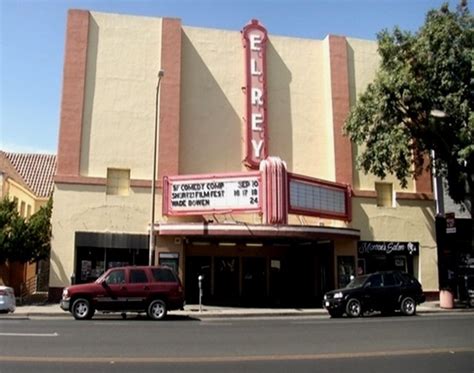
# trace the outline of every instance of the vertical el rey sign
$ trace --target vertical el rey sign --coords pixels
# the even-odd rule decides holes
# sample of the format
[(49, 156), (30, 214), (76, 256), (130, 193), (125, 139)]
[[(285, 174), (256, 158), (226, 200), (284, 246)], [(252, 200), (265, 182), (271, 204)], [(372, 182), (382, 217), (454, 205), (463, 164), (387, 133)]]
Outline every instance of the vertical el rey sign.
[(266, 74), (266, 54), (267, 32), (265, 28), (260, 24), (258, 20), (253, 20), (242, 29), (242, 39), (245, 56), (245, 78), (246, 80), (244, 90), (245, 96), (244, 139), (244, 162), (247, 167), (255, 169), (259, 167), (260, 161), (267, 158), (268, 154), (267, 137), (267, 97)]

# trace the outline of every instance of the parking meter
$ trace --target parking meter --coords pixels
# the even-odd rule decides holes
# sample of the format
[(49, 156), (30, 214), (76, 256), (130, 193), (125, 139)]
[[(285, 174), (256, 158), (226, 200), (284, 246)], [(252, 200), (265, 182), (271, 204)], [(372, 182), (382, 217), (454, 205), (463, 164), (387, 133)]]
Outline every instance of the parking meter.
[(203, 275), (199, 275), (198, 277), (199, 295), (199, 312), (202, 312), (202, 298), (203, 292), (202, 285), (202, 281), (204, 277)]

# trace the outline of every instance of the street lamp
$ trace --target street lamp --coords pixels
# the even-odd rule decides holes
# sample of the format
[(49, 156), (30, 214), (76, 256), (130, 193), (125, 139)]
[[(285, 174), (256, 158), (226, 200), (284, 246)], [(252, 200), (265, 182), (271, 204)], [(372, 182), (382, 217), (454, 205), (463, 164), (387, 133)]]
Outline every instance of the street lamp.
[(156, 178), (156, 169), (157, 147), (158, 120), (158, 113), (159, 93), (161, 81), (164, 75), (164, 70), (160, 69), (158, 73), (158, 78), (156, 90), (155, 115), (153, 146), (152, 174), (151, 193), (151, 221), (150, 226), (149, 249), (149, 265), (153, 265), (153, 252), (155, 244), (154, 230), (155, 212), (155, 200)]

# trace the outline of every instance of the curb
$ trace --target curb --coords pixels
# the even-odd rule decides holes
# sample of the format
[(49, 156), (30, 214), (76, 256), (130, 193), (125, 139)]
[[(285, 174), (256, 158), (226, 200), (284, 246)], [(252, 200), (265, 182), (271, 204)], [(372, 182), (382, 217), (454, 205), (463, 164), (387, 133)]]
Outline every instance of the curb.
[[(228, 313), (217, 313), (210, 311), (204, 311), (201, 313), (198, 311), (182, 313), (174, 313), (172, 312), (169, 314), (170, 318), (190, 318), (198, 320), (212, 318), (234, 318), (275, 317), (302, 317), (329, 316), (325, 310), (314, 310), (316, 311), (298, 312), (293, 311), (271, 312), (260, 312), (236, 313), (232, 312)], [(55, 312), (22, 312), (18, 313), (1, 315), (0, 320), (28, 320), (32, 317), (65, 318), (73, 318), (68, 312), (61, 313)], [(417, 310), (417, 314), (444, 314), (448, 315), (463, 313), (470, 314), (474, 314), (474, 308), (458, 308), (456, 309), (429, 309)], [(119, 315), (119, 313), (110, 313), (113, 315)]]

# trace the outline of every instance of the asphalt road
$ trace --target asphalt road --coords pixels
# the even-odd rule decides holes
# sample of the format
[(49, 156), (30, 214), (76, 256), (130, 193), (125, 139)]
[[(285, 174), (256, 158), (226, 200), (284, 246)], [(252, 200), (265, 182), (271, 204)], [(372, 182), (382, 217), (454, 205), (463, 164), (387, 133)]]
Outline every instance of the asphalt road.
[(366, 317), (358, 319), (330, 319), (326, 317), (253, 319), (211, 319), (200, 321), (184, 318), (177, 318), (162, 322), (155, 322), (144, 319), (121, 320), (118, 316), (78, 322), (71, 319), (0, 320), (0, 372), (82, 372), (86, 370), (101, 372), (153, 372), (166, 370), (172, 372), (289, 372), (337, 372), (341, 371), (362, 372), (474, 372), (474, 314), (428, 315), (412, 317)]

